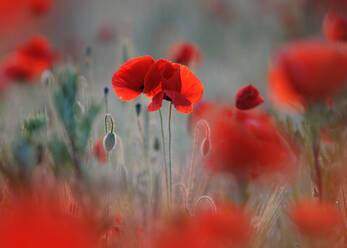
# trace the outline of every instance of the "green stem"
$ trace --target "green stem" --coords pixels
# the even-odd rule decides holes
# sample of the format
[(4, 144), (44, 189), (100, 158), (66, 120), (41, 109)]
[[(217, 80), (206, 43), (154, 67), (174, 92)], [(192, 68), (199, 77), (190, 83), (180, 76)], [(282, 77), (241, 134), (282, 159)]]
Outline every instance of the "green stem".
[(168, 180), (167, 165), (166, 150), (165, 143), (164, 130), (163, 123), (163, 119), (161, 109), (159, 109), (160, 122), (161, 128), (162, 144), (163, 148), (162, 149), (164, 164), (164, 170), (166, 186), (167, 195), (169, 198), (169, 187)]
[(168, 123), (169, 141), (169, 188), (170, 204), (172, 201), (172, 167), (171, 150), (171, 140), (172, 142), (171, 135), (171, 126), (172, 108), (172, 102), (170, 102), (169, 109), (168, 119)]

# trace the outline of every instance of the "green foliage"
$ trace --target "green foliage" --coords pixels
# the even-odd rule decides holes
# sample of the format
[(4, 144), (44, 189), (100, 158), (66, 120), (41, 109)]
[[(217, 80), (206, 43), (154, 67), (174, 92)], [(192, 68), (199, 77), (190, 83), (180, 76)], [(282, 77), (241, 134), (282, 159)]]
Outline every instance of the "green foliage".
[[(54, 136), (50, 143), (50, 149), (57, 164), (65, 164), (71, 159), (73, 163), (76, 171), (80, 175), (82, 159), (86, 152), (87, 145), (93, 123), (101, 107), (93, 102), (84, 112), (84, 108), (77, 98), (78, 94), (78, 73), (72, 70), (68, 70), (59, 75), (59, 79), (58, 86), (55, 90), (54, 99), (56, 111), (65, 129), (69, 140), (69, 144), (63, 144), (65, 143)], [(69, 152), (67, 147), (71, 150)], [(62, 156), (61, 159), (57, 157)]]

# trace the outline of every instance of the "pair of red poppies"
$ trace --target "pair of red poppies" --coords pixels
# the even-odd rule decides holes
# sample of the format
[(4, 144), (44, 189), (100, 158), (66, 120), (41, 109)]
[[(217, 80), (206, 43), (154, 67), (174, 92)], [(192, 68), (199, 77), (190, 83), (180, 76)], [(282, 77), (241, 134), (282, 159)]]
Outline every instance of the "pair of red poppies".
[(198, 102), (202, 98), (204, 87), (200, 81), (192, 72), (188, 67), (162, 59), (155, 61), (151, 56), (143, 56), (141, 57), (133, 58), (121, 66), (114, 74), (112, 78), (112, 85), (118, 97), (124, 101), (129, 101), (135, 99), (142, 93), (143, 93), (152, 100), (148, 107), (148, 111), (152, 112), (160, 109), (164, 100), (170, 101), (174, 105), (178, 112), (185, 113), (190, 113), (193, 109), (193, 104)]

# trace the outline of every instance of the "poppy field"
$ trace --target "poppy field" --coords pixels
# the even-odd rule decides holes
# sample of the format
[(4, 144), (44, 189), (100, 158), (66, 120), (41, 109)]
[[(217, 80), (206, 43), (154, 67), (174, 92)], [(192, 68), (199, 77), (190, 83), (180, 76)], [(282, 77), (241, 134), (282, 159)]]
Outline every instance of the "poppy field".
[(0, 0), (0, 248), (268, 248), (347, 248), (347, 50), (347, 0), (337, 0), (60, 0)]

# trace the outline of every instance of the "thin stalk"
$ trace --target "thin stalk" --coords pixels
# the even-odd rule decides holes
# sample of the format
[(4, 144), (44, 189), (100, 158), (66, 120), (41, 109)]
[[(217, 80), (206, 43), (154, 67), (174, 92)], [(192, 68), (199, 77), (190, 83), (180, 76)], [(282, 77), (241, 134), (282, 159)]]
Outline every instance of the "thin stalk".
[(316, 173), (316, 180), (318, 195), (319, 199), (322, 200), (322, 178), (320, 165), (319, 160), (320, 145), (319, 138), (317, 142), (313, 144), (313, 148), (314, 164), (315, 169)]
[(161, 109), (159, 109), (160, 122), (161, 128), (162, 145), (163, 147), (162, 151), (164, 163), (164, 170), (166, 186), (167, 195), (169, 198), (169, 186), (168, 181), (167, 164), (166, 152), (165, 139), (164, 134), (163, 119)]
[(172, 200), (172, 167), (171, 150), (171, 141), (172, 143), (171, 134), (171, 126), (172, 108), (172, 102), (170, 102), (169, 108), (168, 119), (168, 123), (169, 141), (169, 190), (170, 204)]
[(187, 198), (190, 194), (190, 193), (192, 186), (192, 181), (194, 172), (195, 160), (195, 156), (197, 144), (197, 132), (194, 128), (194, 134), (193, 147), (191, 161), (189, 171), (187, 187)]

